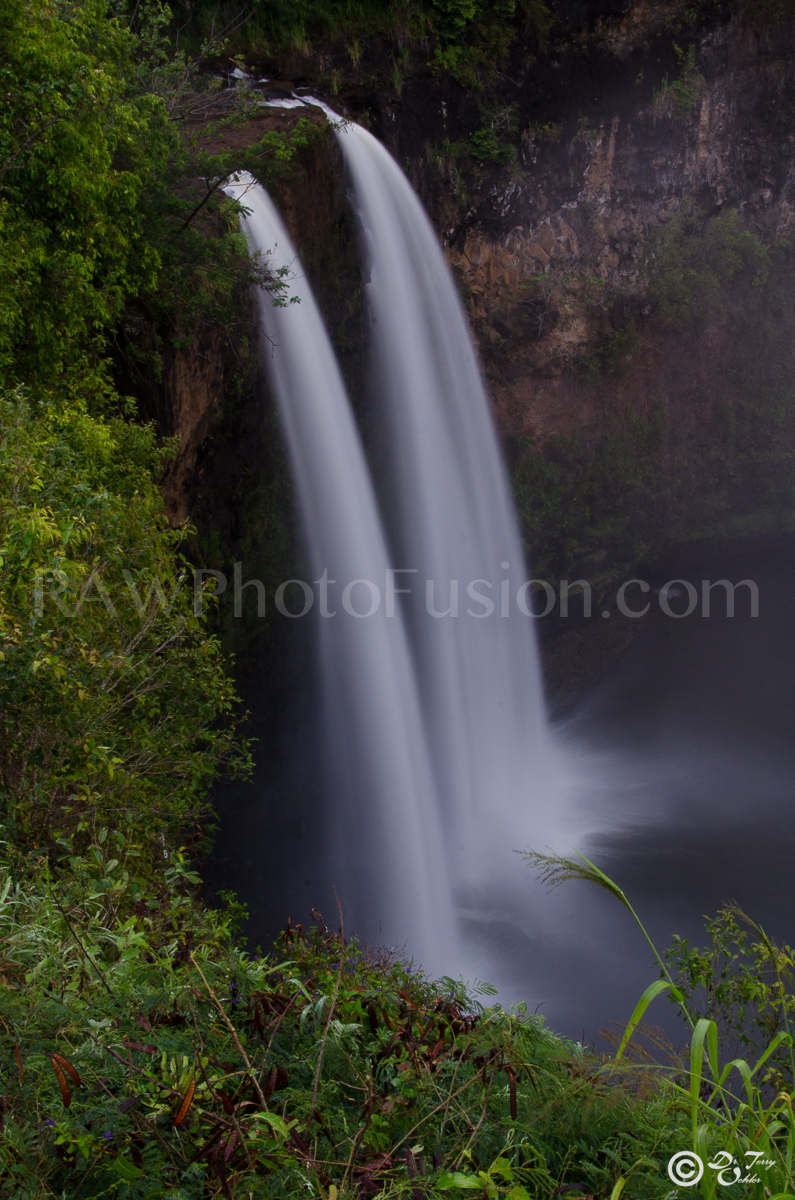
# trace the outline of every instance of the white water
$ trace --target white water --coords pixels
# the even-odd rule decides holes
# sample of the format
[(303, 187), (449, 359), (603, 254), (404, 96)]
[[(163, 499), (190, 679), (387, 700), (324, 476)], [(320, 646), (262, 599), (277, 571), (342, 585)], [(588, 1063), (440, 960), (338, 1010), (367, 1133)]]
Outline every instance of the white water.
[[(475, 917), (490, 940), (489, 923), (524, 923), (533, 880), (512, 849), (546, 846), (559, 839), (569, 785), (547, 722), (532, 618), (521, 607), (533, 605), (518, 529), (478, 363), (455, 286), (432, 227), (406, 178), (386, 150), (360, 126), (346, 123), (336, 130), (354, 186), (354, 201), (363, 234), (373, 357), (373, 393), (382, 431), (376, 478), (387, 531), (382, 530), (371, 480), (334, 356), (308, 288), (302, 286), (303, 304), (279, 311), (263, 292), (260, 311), (266, 337), (276, 344), (268, 359), (286, 430), (313, 570), (339, 580), (383, 580), (388, 567), (401, 571), (396, 618), (320, 620), (322, 693), (335, 873), (354, 926), (373, 941), (404, 943), (426, 967), (447, 973), (484, 968), (494, 977), (501, 973), (486, 949), (462, 951), (455, 933), (455, 911), (470, 928)], [(265, 194), (256, 187), (244, 227), (253, 247), (261, 252), (277, 241), (272, 266), (295, 263), (285, 232)]]
[[(441, 973), (455, 961), (455, 931), (437, 799), (403, 621), (399, 613), (390, 619), (383, 608), (373, 617), (361, 620), (343, 613), (316, 620), (327, 798), (325, 833), (332, 852), (328, 880), (335, 885), (344, 907), (346, 924), (374, 943), (407, 947), (427, 967)], [(383, 582), (389, 561), (368, 471), (346, 393), (323, 323), (288, 236), (268, 196), (252, 177), (242, 173), (226, 190), (250, 210), (241, 223), (253, 254), (259, 254), (272, 272), (289, 268), (288, 293), (301, 301), (276, 308), (267, 289), (258, 291), (263, 357), (275, 391), (291, 459), (313, 579), (327, 571), (330, 580)], [(300, 592), (289, 601), (300, 609)]]
[[(464, 893), (511, 868), (510, 848), (542, 845), (553, 834), (548, 821), (562, 795), (562, 766), (549, 732), (532, 620), (516, 602), (539, 603), (535, 593), (521, 590), (527, 576), (518, 529), (478, 363), (455, 285), (434, 231), (412, 187), (385, 148), (358, 124), (337, 125), (337, 136), (351, 176), (369, 276), (366, 288), (374, 353), (373, 389), (386, 430), (384, 461), (390, 498), (389, 528), (397, 565), (418, 572), (403, 578), (418, 593), (409, 600), (411, 644), (421, 686), (424, 722), (430, 738), (434, 770), (445, 808), (444, 826), (455, 830), (456, 880)], [(437, 611), (449, 610), (458, 590), (458, 615), (442, 618), (429, 615), (424, 583), (429, 580)], [(466, 594), (476, 580), (476, 597)]]
[[(403, 942), (432, 969), (453, 973), (473, 965), (500, 984), (502, 996), (547, 1002), (572, 1036), (622, 1014), (648, 980), (648, 964), (638, 964), (634, 931), (590, 890), (565, 889), (556, 896), (557, 921), (527, 919), (533, 876), (509, 854), (513, 846), (546, 846), (562, 833), (571, 793), (544, 712), (532, 627), (515, 609), (507, 620), (423, 619), (421, 604), (407, 604), (407, 626), (361, 621), (354, 630), (320, 626), (327, 732), (339, 755), (330, 758), (338, 844), (334, 876), (345, 898), (354, 897), (353, 923), (377, 941)], [(332, 562), (336, 578), (376, 578), (388, 562), (436, 580), (439, 604), (450, 580), (490, 579), (498, 604), (500, 582), (524, 578), (519, 541), (478, 369), (452, 283), (426, 217), (395, 164), (368, 134), (350, 126), (338, 133), (355, 183), (366, 247), (375, 360), (374, 383), (386, 430), (376, 478), (390, 529), (391, 555), (377, 516), (373, 490), (332, 353), (307, 289), (302, 306), (280, 313), (261, 297), (268, 354), (294, 460), (315, 571)], [(774, 916), (787, 903), (792, 833), (784, 818), (792, 767), (785, 727), (791, 707), (791, 669), (770, 689), (786, 638), (750, 624), (738, 657), (716, 671), (707, 661), (715, 634), (692, 631), (678, 673), (670, 671), (671, 631), (667, 629), (620, 685), (614, 713), (609, 687), (568, 733), (567, 758), (589, 786), (590, 813), (577, 813), (579, 843), (617, 879), (634, 872), (642, 912), (663, 913), (655, 938), (663, 945), (674, 930), (698, 937), (697, 913), (711, 910), (756, 869)], [(247, 231), (253, 246), (276, 248), (273, 265), (295, 262), (279, 223), (258, 193)], [(740, 720), (723, 727), (723, 701), (736, 705), (746, 686), (761, 697), (756, 711), (737, 705)], [(481, 947), (462, 952), (453, 935), (452, 894), (460, 923)], [(771, 767), (770, 719), (787, 751)], [(717, 741), (704, 745), (704, 713), (714, 718)], [(787, 629), (789, 575), (781, 590), (782, 630)], [(586, 976), (591, 982), (587, 1019), (578, 986)], [(738, 750), (727, 758), (723, 729), (728, 728)], [(586, 836), (601, 826), (602, 836), (591, 851)], [(661, 741), (656, 726), (664, 712), (668, 735)], [(359, 630), (372, 625), (376, 633), (359, 643)], [(780, 836), (773, 845), (763, 832), (774, 825)], [(588, 750), (589, 738), (612, 751)], [(666, 887), (679, 871), (683, 888)], [(694, 692), (692, 662), (700, 664)], [(367, 903), (377, 916), (368, 926)]]

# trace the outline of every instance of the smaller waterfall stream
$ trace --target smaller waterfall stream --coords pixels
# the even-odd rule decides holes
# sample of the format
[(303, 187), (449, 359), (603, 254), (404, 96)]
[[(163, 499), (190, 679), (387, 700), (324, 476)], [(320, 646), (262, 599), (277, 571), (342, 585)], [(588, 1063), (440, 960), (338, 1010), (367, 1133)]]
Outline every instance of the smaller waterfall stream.
[[(341, 897), (349, 926), (374, 943), (407, 946), (426, 965), (440, 971), (448, 966), (455, 937), (451, 898), (434, 784), (403, 621), (399, 611), (392, 616), (383, 608), (363, 620), (342, 611), (316, 620), (327, 796), (326, 835), (331, 852), (328, 876)], [(259, 291), (263, 357), (275, 391), (292, 464), (313, 579), (326, 578), (343, 586), (362, 580), (383, 586), (390, 563), (365, 460), (345, 388), (318, 309), (285, 229), (269, 197), (250, 175), (240, 174), (226, 189), (249, 210), (241, 222), (253, 254), (262, 256), (272, 274), (287, 268), (289, 293), (301, 302), (277, 308), (266, 288)]]

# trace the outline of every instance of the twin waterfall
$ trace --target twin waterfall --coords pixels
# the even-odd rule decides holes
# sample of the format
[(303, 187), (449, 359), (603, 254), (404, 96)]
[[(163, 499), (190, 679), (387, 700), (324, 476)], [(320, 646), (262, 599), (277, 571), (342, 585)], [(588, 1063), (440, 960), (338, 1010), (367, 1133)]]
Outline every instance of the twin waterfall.
[(371, 473), (332, 347), (293, 248), (271, 201), (252, 177), (240, 175), (226, 188), (248, 210), (241, 223), (251, 249), (272, 272), (289, 272), (288, 292), (301, 300), (278, 308), (265, 288), (259, 291), (263, 357), (276, 395), (292, 465), (313, 582), (324, 581), (330, 606), (315, 619), (317, 709), (323, 747), (324, 833), (328, 865), (326, 892), (333, 883), (344, 907), (346, 926), (368, 942), (402, 948), (435, 974), (459, 969), (459, 911), (474, 906), (515, 864), (512, 848), (528, 846), (539, 833), (533, 808), (551, 789), (558, 769), (545, 717), (532, 621), (521, 609), (530, 603), (519, 535), (481, 376), (458, 295), (432, 227), (406, 178), (383, 146), (359, 125), (337, 125), (362, 235), (371, 349), (371, 407), (377, 416), (377, 478)]

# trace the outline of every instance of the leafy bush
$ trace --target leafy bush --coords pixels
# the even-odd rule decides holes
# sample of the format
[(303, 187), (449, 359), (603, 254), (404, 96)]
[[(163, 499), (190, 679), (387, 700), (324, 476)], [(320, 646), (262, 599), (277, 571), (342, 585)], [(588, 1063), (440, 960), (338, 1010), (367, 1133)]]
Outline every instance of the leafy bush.
[(0, 292), (0, 372), (5, 381), (81, 399), (97, 412), (120, 407), (112, 383), (109, 349), (133, 302), (138, 306), (133, 323), (140, 327), (142, 311), (154, 330), (155, 349), (134, 347), (135, 337), (121, 338), (133, 361), (127, 374), (141, 361), (149, 371), (158, 364), (158, 338), (182, 337), (203, 324), (228, 324), (234, 301), (251, 277), (249, 261), (235, 218), (206, 220), (208, 200), (221, 198), (220, 186), (231, 171), (247, 165), (266, 183), (285, 176), (299, 151), (321, 133), (306, 121), (286, 132), (272, 132), (246, 151), (207, 148), (219, 142), (219, 131), (251, 114), (243, 100), (217, 106), (219, 82), (198, 70), (203, 56), (220, 50), (219, 42), (204, 45), (193, 59), (168, 41), (169, 10), (158, 3), (136, 5), (127, 23), (107, 0), (83, 0), (73, 5), (34, 0), (9, 0), (0, 13), (0, 90), (7, 99), (0, 112)]
[(666, 74), (654, 96), (653, 105), (655, 112), (661, 115), (672, 115), (683, 121), (687, 120), (691, 115), (706, 86), (706, 81), (696, 65), (696, 51), (694, 43), (685, 51), (674, 43), (674, 48), (680, 68), (680, 74), (671, 81)]
[(120, 24), (107, 18), (102, 0), (87, 0), (75, 6), (45, 4), (44, 0), (8, 0), (0, 17), (0, 88), (5, 98), (0, 115), (0, 288), (5, 298), (0, 315), (0, 367), (6, 378), (50, 384), (64, 375), (86, 395), (108, 388), (104, 373), (90, 367), (104, 330), (119, 317), (126, 295), (153, 288), (160, 258), (145, 229), (146, 192), (173, 155), (175, 134), (160, 97), (130, 90), (136, 41)]
[(668, 1104), (638, 1098), (602, 1073), (580, 1048), (549, 1035), (538, 1017), (482, 1006), (452, 979), (431, 983), (409, 965), (371, 954), (326, 929), (289, 929), (275, 959), (254, 958), (234, 948), (233, 915), (209, 912), (190, 899), (196, 878), (173, 851), (162, 880), (144, 887), (120, 864), (121, 837), (103, 830), (83, 855), (69, 851), (58, 869), (0, 846), (0, 938), (4, 985), (0, 992), (0, 1045), (5, 1063), (4, 1131), (0, 1144), (0, 1187), (20, 1200), (126, 1198), (202, 1200), (215, 1196), (282, 1200), (289, 1196), (445, 1198), (469, 1194), (495, 1200), (620, 1194), (622, 1178), (641, 1200), (656, 1198), (670, 1140)]
[[(553, 8), (542, 0), (407, 0), (399, 4), (383, 0), (268, 0), (258, 4), (241, 21), (239, 8), (229, 2), (174, 0), (181, 32), (187, 26), (194, 41), (207, 36), (215, 27), (229, 25), (233, 45), (251, 55), (312, 54), (320, 61), (343, 52), (359, 80), (372, 67), (384, 83), (392, 82), (398, 90), (402, 80), (401, 66), (411, 62), (415, 68), (423, 68), (429, 60), (437, 74), (449, 77), (461, 86), (480, 89), (495, 81), (519, 35), (523, 37), (523, 47), (546, 44), (553, 22)], [(390, 69), (385, 70), (380, 54), (386, 44), (389, 50)], [(337, 67), (326, 76), (327, 86), (340, 81)]]
[[(677, 987), (693, 1014), (717, 1021), (741, 1052), (759, 1057), (779, 1029), (791, 1032), (795, 1003), (795, 949), (774, 944), (762, 928), (737, 906), (729, 903), (705, 922), (711, 945), (700, 949), (677, 935), (665, 956)], [(780, 1092), (795, 1075), (792, 1047), (791, 1043), (769, 1058), (766, 1067), (765, 1081)]]
[(647, 553), (650, 545), (659, 540), (663, 519), (673, 524), (679, 511), (661, 507), (661, 496), (671, 481), (661, 478), (656, 464), (661, 436), (660, 422), (653, 416), (615, 421), (596, 439), (559, 436), (548, 441), (542, 451), (529, 436), (515, 440), (512, 481), (523, 536), (536, 578), (573, 578), (586, 569), (597, 592), (610, 587)]
[[(0, 1180), (4, 1193), (24, 1200), (67, 1195), (76, 1200), (109, 1196), (144, 1198), (228, 1195), (227, 1174), (244, 1175), (259, 1191), (260, 1179), (251, 1180), (255, 1164), (264, 1176), (280, 1158), (290, 1126), (256, 1098), (272, 1090), (264, 1077), (260, 1086), (223, 1005), (245, 1011), (278, 965), (247, 959), (230, 942), (230, 920), (196, 905), (186, 890), (197, 882), (178, 854), (170, 854), (160, 886), (143, 888), (119, 862), (131, 847), (114, 832), (102, 831), (85, 856), (72, 855), (56, 872), (44, 860), (25, 862), (6, 854), (0, 877), (0, 939), (3, 945), (4, 986), (0, 992), (0, 1036), (5, 1061), (16, 1064), (7, 1082), (0, 1156)], [(118, 911), (136, 896), (135, 912), (123, 918)]]
[(766, 280), (770, 253), (758, 237), (744, 228), (737, 212), (732, 210), (711, 218), (704, 218), (693, 209), (686, 208), (671, 220), (662, 235), (653, 259), (649, 295), (656, 312), (663, 322), (680, 330), (693, 321), (703, 324), (707, 320), (726, 316), (749, 288), (756, 288)]
[(234, 692), (217, 639), (208, 637), (190, 575), (175, 555), (184, 533), (168, 528), (156, 480), (161, 460), (151, 429), (116, 418), (103, 420), (68, 402), (32, 401), (20, 389), (0, 399), (0, 563), (0, 820), (22, 840), (49, 843), (59, 832), (110, 824), (148, 845), (156, 861), (160, 840), (203, 815), (207, 786), (222, 767), (244, 768), (247, 754), (237, 743)]
[[(676, 1153), (689, 1159), (679, 1179), (705, 1200), (715, 1200), (719, 1188), (742, 1183), (742, 1195), (750, 1200), (790, 1200), (795, 1192), (795, 1116), (790, 1092), (795, 1071), (790, 1016), (795, 999), (786, 987), (784, 976), (791, 963), (791, 951), (775, 948), (758, 925), (750, 923), (762, 940), (753, 950), (758, 963), (771, 954), (777, 983), (754, 987), (746, 964), (715, 977), (712, 963), (701, 954), (692, 955), (680, 940), (665, 957), (660, 953), (625, 893), (617, 883), (581, 854), (574, 858), (526, 851), (523, 856), (552, 887), (571, 879), (586, 880), (611, 894), (630, 913), (659, 966), (660, 977), (645, 989), (631, 1016), (615, 1056), (619, 1064), (649, 1006), (660, 995), (669, 994), (690, 1030), (689, 1068), (683, 1080), (678, 1067), (656, 1066), (657, 1075), (664, 1080), (674, 1105), (689, 1113), (689, 1150), (681, 1140)], [(720, 1002), (729, 1004), (729, 1034), (744, 1031), (747, 1002), (758, 1003), (756, 1017), (761, 1028), (768, 1027), (765, 1042), (755, 1062), (737, 1056), (722, 1062), (719, 1053), (719, 1028), (713, 1017), (701, 1016), (691, 1002), (694, 981), (721, 988)], [(722, 953), (730, 945), (744, 944), (729, 909), (712, 925), (716, 949)], [(783, 1054), (787, 1063), (786, 1088), (780, 1087), (781, 1075), (770, 1069)], [(665, 959), (680, 963), (685, 985), (681, 990)], [(678, 1178), (673, 1163), (669, 1161), (669, 1178)], [(777, 1018), (768, 1023), (768, 1010), (774, 1010)]]

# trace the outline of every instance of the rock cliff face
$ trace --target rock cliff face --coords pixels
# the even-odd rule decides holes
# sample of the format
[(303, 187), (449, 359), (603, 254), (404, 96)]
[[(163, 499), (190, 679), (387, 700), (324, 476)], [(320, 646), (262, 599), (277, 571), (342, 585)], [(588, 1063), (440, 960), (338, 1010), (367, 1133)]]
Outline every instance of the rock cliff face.
[[(421, 159), (415, 156), (410, 168), (448, 243), (450, 260), (461, 281), (491, 383), (500, 424), (506, 433), (530, 433), (543, 440), (556, 433), (571, 434), (602, 418), (606, 391), (595, 387), (588, 359), (613, 337), (611, 371), (632, 366), (629, 378), (608, 388), (619, 410), (648, 395), (648, 378), (659, 378), (660, 357), (666, 354), (648, 291), (655, 274), (659, 236), (678, 212), (691, 207), (707, 219), (734, 208), (767, 246), (791, 236), (795, 222), (793, 22), (771, 22), (740, 16), (696, 30), (676, 31), (681, 5), (640, 2), (618, 16), (604, 18), (518, 82), (513, 92), (516, 157), (507, 167), (445, 157), (442, 138), (449, 135), (449, 102), (439, 101), (435, 124), (436, 144), (426, 138)], [(702, 339), (695, 368), (705, 374), (719, 368), (725, 348), (724, 331), (713, 326)], [(381, 114), (380, 126), (387, 139), (406, 151), (399, 104)], [(415, 123), (420, 102), (408, 86), (409, 124)], [(631, 318), (634, 337), (619, 345)], [(424, 124), (434, 130), (434, 116), (427, 114)]]
[(583, 572), (605, 584), (671, 543), (700, 533), (791, 526), (793, 505), (795, 318), (791, 270), (795, 209), (795, 58), (795, 18), (780, 5), (745, 5), (699, 18), (681, 4), (639, 2), (618, 12), (594, 13), (528, 65), (517, 54), (509, 78), (473, 113), (454, 89), (435, 95), (427, 78), (407, 81), (400, 97), (375, 103), (375, 129), (403, 159), (436, 221), (470, 311), (498, 421), (506, 442), (527, 543), (545, 573)]
[[(586, 574), (603, 587), (674, 540), (744, 522), (742, 529), (783, 527), (793, 513), (795, 326), (791, 269), (795, 225), (793, 15), (777, 0), (713, 0), (579, 4), (559, 3), (565, 15), (545, 49), (516, 42), (505, 65), (485, 89), (463, 87), (429, 67), (424, 46), (403, 47), (400, 77), (382, 43), (365, 46), (356, 64), (335, 44), (265, 64), (268, 75), (326, 93), (331, 62), (337, 109), (371, 126), (407, 169), (436, 223), (467, 304), (506, 449), (527, 544), (547, 578)], [(170, 427), (183, 447), (167, 484), (175, 517), (191, 512), (239, 545), (239, 498), (224, 500), (231, 473), (256, 479), (279, 437), (251, 394), (230, 413), (214, 342), (177, 352), (168, 368)], [(331, 138), (315, 145), (278, 198), (318, 293), (348, 374), (356, 381), (360, 358), (359, 270), (344, 178)], [(242, 145), (261, 136), (260, 124), (295, 119), (271, 112), (238, 133)]]

